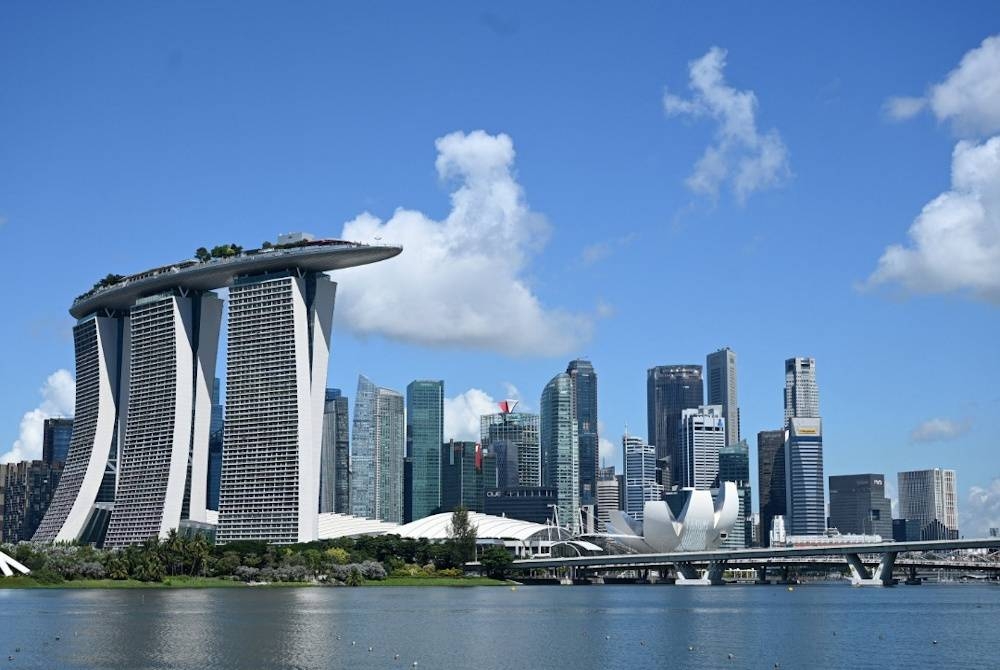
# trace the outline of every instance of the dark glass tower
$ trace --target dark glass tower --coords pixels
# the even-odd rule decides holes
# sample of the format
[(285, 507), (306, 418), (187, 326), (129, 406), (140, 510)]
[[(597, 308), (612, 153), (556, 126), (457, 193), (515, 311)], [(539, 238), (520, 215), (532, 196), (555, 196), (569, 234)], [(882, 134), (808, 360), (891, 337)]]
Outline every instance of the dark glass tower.
[(406, 401), (407, 405), (406, 422), (406, 454), (412, 461), (412, 475), (410, 491), (409, 507), (413, 520), (424, 518), (434, 513), (441, 503), (441, 446), (443, 442), (443, 411), (444, 383), (440, 380), (415, 380), (407, 386)]
[(221, 399), (219, 378), (215, 378), (213, 382), (210, 428), (208, 448), (207, 507), (213, 510), (218, 510), (221, 480), (224, 421), (224, 411)]
[(665, 488), (679, 480), (680, 469), (680, 444), (679, 433), (682, 410), (696, 408), (704, 404), (704, 392), (701, 365), (671, 365), (649, 368), (647, 375), (647, 416), (649, 443), (656, 448), (657, 461), (669, 457), (671, 465), (669, 472), (664, 471), (662, 481)]
[(726, 541), (725, 546), (731, 546), (735, 548), (749, 547), (752, 534), (751, 522), (752, 500), (749, 459), (749, 448), (745, 440), (741, 441), (719, 449), (719, 472), (718, 479), (720, 483), (729, 481), (736, 483), (739, 499), (739, 509), (737, 522)]
[(51, 466), (54, 462), (65, 463), (68, 453), (73, 431), (73, 419), (67, 418), (50, 418), (44, 420), (43, 431), (43, 452), (42, 461)]
[(324, 401), (323, 434), (321, 457), (320, 500), (320, 513), (349, 513), (349, 422), (348, 401), (339, 388), (327, 388)]
[(786, 498), (784, 436), (784, 430), (773, 430), (758, 432), (758, 479), (761, 545), (768, 546), (772, 520), (776, 516), (786, 514)]
[(830, 527), (838, 529), (841, 533), (876, 534), (887, 540), (892, 537), (891, 502), (885, 495), (884, 475), (880, 474), (835, 475), (829, 477), (830, 511)]
[(597, 472), (599, 464), (598, 410), (597, 403), (597, 377), (592, 364), (586, 360), (578, 359), (570, 362), (566, 370), (573, 381), (576, 403), (579, 449), (579, 493), (581, 505), (597, 505)]

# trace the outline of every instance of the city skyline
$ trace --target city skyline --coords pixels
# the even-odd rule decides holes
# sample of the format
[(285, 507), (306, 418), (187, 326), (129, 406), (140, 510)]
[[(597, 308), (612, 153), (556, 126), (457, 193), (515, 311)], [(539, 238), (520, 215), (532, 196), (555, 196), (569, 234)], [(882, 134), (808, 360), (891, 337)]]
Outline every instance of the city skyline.
[[(537, 32), (558, 20), (550, 9), (529, 10), (503, 35), (473, 13), (435, 22), (436, 9), (408, 19), (435, 32), (459, 23), (465, 38), (509, 56), (456, 63), (438, 48), (423, 49), (400, 27), (377, 33), (385, 54), (418, 53), (373, 77), (370, 49), (325, 41), (323, 16), (297, 34), (301, 45), (324, 45), (309, 57), (286, 43), (261, 49), (264, 21), (236, 37), (221, 29), (220, 16), (208, 16), (183, 47), (170, 41), (174, 20), (155, 9), (131, 9), (115, 18), (124, 25), (151, 25), (130, 38), (95, 20), (80, 37), (70, 16), (15, 10), (2, 47), (15, 57), (38, 43), (52, 43), (52, 52), (0, 77), (19, 102), (0, 111), (8, 160), (0, 168), (0, 235), (14, 274), (32, 277), (32, 291), (8, 289), (7, 384), (0, 397), (0, 449), (16, 459), (38, 457), (42, 415), (69, 414), (74, 362), (67, 307), (78, 291), (109, 272), (127, 273), (190, 256), (194, 247), (236, 241), (250, 245), (282, 228), (371, 241), (376, 236), (414, 248), (368, 292), (340, 295), (329, 384), (349, 389), (362, 369), (392, 389), (422, 377), (446, 380), (445, 437), (476, 439), (468, 417), (500, 398), (517, 397), (534, 413), (545, 382), (578, 355), (592, 361), (601, 376), (600, 416), (603, 458), (620, 466), (622, 428), (644, 423), (644, 370), (663, 363), (698, 362), (725, 344), (739, 354), (740, 425), (744, 436), (780, 426), (781, 361), (796, 355), (816, 358), (823, 388), (824, 473), (885, 472), (895, 500), (893, 472), (937, 467), (957, 470), (962, 527), (976, 513), (984, 531), (1000, 499), (1000, 472), (992, 447), (1000, 428), (991, 337), (999, 329), (989, 281), (941, 279), (943, 262), (928, 265), (927, 286), (906, 281), (917, 247), (906, 232), (938, 194), (976, 198), (981, 189), (962, 169), (997, 131), (991, 116), (960, 107), (945, 114), (926, 91), (947, 92), (952, 72), (993, 55), (988, 4), (972, 4), (946, 36), (936, 28), (950, 18), (941, 7), (905, 17), (877, 8), (833, 11), (829, 23), (802, 32), (803, 10), (792, 8), (770, 26), (734, 10), (754, 31), (716, 25), (707, 9), (691, 9), (678, 18), (665, 9), (640, 9), (628, 20), (637, 40), (604, 35), (592, 11), (558, 17), (561, 52), (588, 65), (566, 80), (554, 76), (552, 50), (538, 51)], [(725, 179), (708, 196), (691, 188), (694, 167), (714, 138), (711, 114), (688, 66), (692, 61), (717, 70), (727, 94), (752, 94), (756, 139), (779, 136), (787, 170), (749, 190)], [(836, 39), (810, 63), (789, 62), (787, 55), (860, 21), (872, 28), (845, 52)], [(106, 48), (86, 94), (64, 66), (96, 42)], [(364, 97), (383, 110), (400, 109), (385, 92), (406, 89), (408, 124), (360, 114), (349, 101)], [(825, 327), (776, 329), (765, 318), (779, 298)], [(263, 63), (254, 78), (215, 79), (234, 59)], [(709, 274), (693, 260), (709, 245), (718, 252), (719, 267)], [(311, 110), (286, 127), (268, 126), (274, 111)], [(984, 375), (969, 375), (960, 352), (980, 351)], [(136, 111), (111, 126), (101, 99)], [(37, 272), (40, 233), (54, 272)], [(302, 71), (304, 86), (283, 85), (276, 72)], [(711, 321), (699, 310), (707, 294), (721, 297)], [(657, 305), (688, 324), (669, 331)], [(487, 217), (472, 221), (468, 204), (485, 202)], [(413, 310), (423, 309), (435, 328), (418, 329)], [(362, 35), (374, 24), (360, 17), (344, 17)], [(447, 306), (482, 318), (479, 330)], [(260, 108), (259, 84), (278, 86)], [(419, 92), (404, 85), (417, 72), (425, 79)], [(237, 125), (228, 100), (245, 101)], [(363, 52), (346, 72), (332, 65)], [(460, 239), (482, 257), (454, 251)], [(277, 164), (302, 166), (292, 180)], [(386, 305), (366, 318), (360, 304)], [(478, 199), (486, 192), (507, 194), (509, 200)], [(162, 88), (144, 88), (151, 72)], [(478, 95), (451, 97), (456, 87)], [(592, 52), (597, 34), (608, 46)], [(769, 47), (779, 33), (786, 48)], [(428, 309), (427, 294), (444, 306)], [(879, 385), (858, 383), (875, 374)]]

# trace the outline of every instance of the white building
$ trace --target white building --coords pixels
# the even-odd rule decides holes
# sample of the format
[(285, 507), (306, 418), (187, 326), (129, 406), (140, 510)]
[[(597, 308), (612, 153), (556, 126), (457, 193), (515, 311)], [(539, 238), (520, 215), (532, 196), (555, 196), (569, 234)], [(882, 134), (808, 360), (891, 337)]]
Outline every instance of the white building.
[(789, 358), (785, 363), (785, 390), (784, 405), (786, 426), (789, 419), (794, 418), (820, 418), (819, 402), (815, 359), (803, 357)]
[(664, 487), (656, 482), (656, 447), (647, 444), (641, 438), (624, 435), (622, 439), (624, 462), (625, 494), (624, 510), (631, 518), (642, 521), (646, 501), (661, 500)]
[(377, 386), (364, 376), (359, 376), (358, 390), (356, 395), (351, 458), (351, 509), (354, 516), (401, 524), (403, 518), (403, 463), (405, 452), (404, 398), (399, 392)]
[(898, 473), (899, 514), (901, 518), (918, 522), (921, 530), (921, 539), (949, 539), (948, 534), (958, 538), (959, 527), (958, 523), (956, 474), (954, 470), (934, 468), (927, 470), (902, 472)]
[(691, 487), (702, 490), (707, 490), (714, 486), (719, 470), (719, 450), (726, 446), (726, 430), (721, 405), (707, 405), (692, 409), (682, 410), (680, 425), (680, 453), (681, 459), (679, 472), (681, 479), (678, 483), (681, 487)]
[(598, 532), (604, 532), (610, 517), (611, 511), (621, 509), (620, 489), (618, 480), (615, 476), (614, 467), (600, 468), (598, 472), (597, 490), (598, 510)]

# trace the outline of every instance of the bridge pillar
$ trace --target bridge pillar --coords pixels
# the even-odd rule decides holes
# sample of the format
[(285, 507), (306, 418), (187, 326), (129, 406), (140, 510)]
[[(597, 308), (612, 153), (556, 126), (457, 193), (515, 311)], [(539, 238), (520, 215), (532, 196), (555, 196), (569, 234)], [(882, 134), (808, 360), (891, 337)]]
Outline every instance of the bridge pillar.
[(762, 565), (755, 568), (757, 575), (755, 582), (757, 584), (770, 584), (770, 582), (767, 578), (767, 565)]
[(899, 583), (891, 576), (898, 552), (884, 552), (879, 564), (873, 571), (869, 571), (867, 567), (863, 564), (858, 554), (846, 554), (845, 556), (852, 575), (852, 586), (891, 586)]
[(713, 561), (709, 563), (707, 570), (699, 571), (690, 563), (684, 562), (679, 562), (675, 564), (677, 576), (675, 584), (681, 586), (697, 586), (720, 585), (725, 584), (722, 577), (725, 566), (725, 561)]

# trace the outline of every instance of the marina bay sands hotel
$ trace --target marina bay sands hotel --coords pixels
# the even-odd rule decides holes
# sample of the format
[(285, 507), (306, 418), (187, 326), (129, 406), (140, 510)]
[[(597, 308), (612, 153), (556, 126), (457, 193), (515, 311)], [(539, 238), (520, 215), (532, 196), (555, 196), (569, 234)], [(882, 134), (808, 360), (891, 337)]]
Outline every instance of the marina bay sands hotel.
[[(69, 313), (79, 320), (74, 329), (77, 380), (74, 431), (61, 480), (33, 541), (92, 541), (101, 533), (108, 548), (137, 544), (183, 526), (216, 528), (216, 541), (261, 540), (277, 544), (317, 540), (322, 423), (336, 285), (325, 272), (380, 261), (401, 253), (401, 246), (376, 246), (297, 235), (279, 238), (279, 244), (245, 252), (229, 245), (218, 254), (164, 266), (126, 277), (110, 276), (74, 301)], [(212, 390), (224, 304), (214, 290), (228, 288), (227, 395), (219, 510), (207, 509), (208, 448)]]

